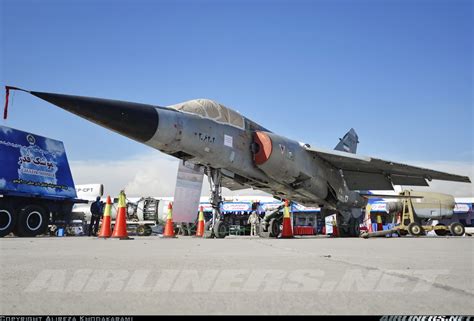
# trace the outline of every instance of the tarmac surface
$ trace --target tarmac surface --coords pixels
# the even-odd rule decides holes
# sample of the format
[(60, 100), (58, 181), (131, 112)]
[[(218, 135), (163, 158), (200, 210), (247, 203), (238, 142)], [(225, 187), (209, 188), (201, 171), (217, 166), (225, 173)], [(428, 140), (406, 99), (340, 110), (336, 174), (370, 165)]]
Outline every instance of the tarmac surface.
[(474, 314), (473, 265), (474, 241), (472, 237), (449, 237), (346, 239), (313, 238), (285, 239), (266, 239), (234, 236), (223, 239), (202, 239), (187, 237), (168, 239), (153, 236), (149, 237), (136, 237), (132, 240), (106, 240), (86, 237), (40, 238), (0, 238), (0, 314), (127, 314), (131, 315), (154, 314), (407, 314)]

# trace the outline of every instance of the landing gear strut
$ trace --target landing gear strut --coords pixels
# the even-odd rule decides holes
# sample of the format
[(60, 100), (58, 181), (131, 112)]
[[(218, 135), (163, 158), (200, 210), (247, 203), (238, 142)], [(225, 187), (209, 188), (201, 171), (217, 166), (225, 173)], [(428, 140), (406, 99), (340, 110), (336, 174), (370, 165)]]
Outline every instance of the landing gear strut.
[(203, 238), (224, 238), (227, 234), (227, 227), (223, 221), (223, 217), (221, 212), (222, 196), (222, 175), (220, 170), (207, 167), (206, 170), (206, 174), (208, 178), (211, 190), (211, 195), (210, 200), (212, 208), (212, 217), (211, 221), (207, 222), (205, 226)]

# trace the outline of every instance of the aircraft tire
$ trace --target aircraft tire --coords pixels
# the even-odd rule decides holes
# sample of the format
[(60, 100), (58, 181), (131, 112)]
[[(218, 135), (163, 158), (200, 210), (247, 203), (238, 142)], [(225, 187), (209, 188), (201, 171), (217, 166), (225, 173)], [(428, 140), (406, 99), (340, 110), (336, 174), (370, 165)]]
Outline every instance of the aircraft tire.
[(279, 236), (280, 232), (280, 222), (276, 219), (274, 218), (270, 220), (269, 224), (268, 229), (270, 233), (269, 234), (270, 237), (274, 237), (275, 238)]
[(225, 238), (225, 237), (227, 234), (227, 228), (223, 221), (217, 221), (214, 226), (214, 233), (216, 238)]
[(145, 225), (144, 227), (145, 229), (145, 234), (143, 235), (147, 236), (150, 236), (152, 233), (152, 229), (149, 225)]
[(452, 235), (455, 236), (463, 236), (465, 232), (465, 228), (464, 227), (461, 223), (456, 222), (449, 225), (449, 229)]
[(417, 222), (413, 222), (409, 224), (407, 228), (408, 229), (408, 233), (413, 236), (419, 236), (423, 234), (423, 230), (420, 224), (416, 223)]
[(144, 225), (140, 225), (136, 228), (136, 232), (137, 236), (145, 236), (145, 227)]

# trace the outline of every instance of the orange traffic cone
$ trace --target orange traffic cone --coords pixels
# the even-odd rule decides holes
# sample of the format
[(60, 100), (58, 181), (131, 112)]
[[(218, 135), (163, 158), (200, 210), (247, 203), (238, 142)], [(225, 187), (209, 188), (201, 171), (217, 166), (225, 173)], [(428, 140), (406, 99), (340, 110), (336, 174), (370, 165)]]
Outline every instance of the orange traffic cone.
[(283, 217), (283, 226), (281, 236), (281, 238), (293, 238), (293, 232), (291, 224), (291, 220), (289, 210), (288, 208), (289, 204), (287, 200), (285, 200), (284, 214)]
[(171, 201), (168, 205), (168, 213), (167, 220), (164, 231), (163, 236), (164, 237), (170, 238), (175, 237), (174, 226), (172, 218), (172, 205)]
[(107, 196), (107, 199), (105, 208), (102, 222), (101, 229), (98, 236), (100, 238), (108, 238), (112, 235), (111, 228), (111, 201), (110, 196)]
[(381, 214), (377, 214), (377, 231), (382, 231), (383, 229), (382, 217)]
[(204, 219), (203, 208), (201, 205), (198, 220), (197, 230), (196, 233), (196, 237), (202, 237), (204, 233), (204, 226), (205, 224)]
[(125, 199), (126, 199), (124, 191), (121, 191), (119, 197), (119, 201), (117, 215), (116, 217), (114, 229), (111, 237), (114, 238), (120, 238), (127, 239), (128, 237), (127, 229), (126, 216), (126, 203)]

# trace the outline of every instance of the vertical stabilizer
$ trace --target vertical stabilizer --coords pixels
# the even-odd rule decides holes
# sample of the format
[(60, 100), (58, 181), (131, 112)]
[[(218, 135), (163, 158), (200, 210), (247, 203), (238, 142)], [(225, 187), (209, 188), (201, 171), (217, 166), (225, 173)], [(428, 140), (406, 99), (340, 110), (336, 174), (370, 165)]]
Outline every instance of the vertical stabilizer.
[(351, 153), (355, 154), (357, 150), (357, 144), (359, 143), (357, 134), (353, 128), (351, 128), (344, 136), (343, 138), (340, 138), (340, 141), (334, 149), (340, 151)]

